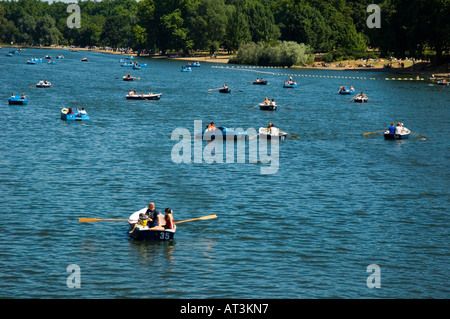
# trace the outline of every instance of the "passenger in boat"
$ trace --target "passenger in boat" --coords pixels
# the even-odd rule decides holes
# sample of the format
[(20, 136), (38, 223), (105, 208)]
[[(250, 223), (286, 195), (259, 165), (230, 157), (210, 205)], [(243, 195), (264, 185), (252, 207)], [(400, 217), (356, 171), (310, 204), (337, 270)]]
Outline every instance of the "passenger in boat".
[(80, 112), (82, 114), (87, 114), (87, 113), (84, 107), (83, 106)]
[(263, 102), (263, 104), (270, 104), (270, 100), (267, 96)]
[(11, 95), (11, 98), (15, 98), (15, 94), (13, 92)]
[(397, 125), (395, 129), (395, 134), (397, 134), (401, 135), (402, 133), (402, 127), (400, 123), (401, 122), (397, 122)]
[(215, 131), (216, 129), (216, 125), (215, 127), (214, 122), (211, 122), (209, 126), (208, 124), (207, 130), (211, 132), (211, 131)]
[(271, 105), (274, 105), (275, 107), (276, 104), (273, 98), (271, 102), (270, 101)]
[(353, 90), (354, 92), (354, 87), (352, 86), (350, 86), (350, 90)]
[(388, 128), (389, 134), (395, 134), (396, 126), (395, 128), (395, 123), (393, 122), (391, 122), (391, 126)]
[(158, 210), (155, 208), (155, 204), (152, 202), (150, 202), (147, 210), (146, 211), (145, 215), (147, 215), (149, 219), (149, 222), (151, 222), (151, 224), (149, 224), (149, 228), (150, 227), (160, 226), (159, 225), (158, 215), (160, 214)]
[(164, 228), (167, 229), (174, 229), (175, 227), (175, 223), (173, 217), (173, 212), (170, 208), (166, 208), (165, 211), (165, 217), (164, 215), (165, 223)]
[(26, 99), (25, 95), (26, 94), (22, 93), (20, 99)]
[(228, 87), (225, 83), (223, 86), (223, 89), (228, 89)]
[(403, 126), (405, 125), (402, 123), (400, 123), (400, 124), (402, 128), (402, 133), (405, 134), (409, 134), (410, 132), (410, 130)]
[(137, 227), (138, 225), (143, 227), (147, 226), (147, 224), (149, 220), (148, 216), (146, 216), (142, 213), (139, 214), (139, 219), (137, 223), (136, 222), (133, 228), (129, 233), (133, 233), (133, 232)]
[(74, 112), (70, 106), (67, 112), (67, 114), (74, 114)]

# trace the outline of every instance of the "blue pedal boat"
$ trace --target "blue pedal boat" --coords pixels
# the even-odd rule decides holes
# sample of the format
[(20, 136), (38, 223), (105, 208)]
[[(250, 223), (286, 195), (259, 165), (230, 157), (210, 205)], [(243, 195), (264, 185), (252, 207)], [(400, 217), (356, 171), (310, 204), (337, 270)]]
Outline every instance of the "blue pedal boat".
[(181, 72), (192, 72), (192, 71), (191, 67), (182, 67)]
[(90, 121), (90, 118), (88, 114), (83, 114), (76, 110), (72, 111), (75, 113), (69, 114), (68, 115), (68, 110), (67, 108), (63, 108), (61, 111), (61, 120), (68, 121)]
[(17, 96), (11, 96), (8, 101), (9, 105), (23, 105), (27, 104), (27, 100), (26, 98), (22, 98)]
[(295, 82), (285, 81), (283, 85), (283, 88), (295, 88), (297, 87), (297, 83)]
[(355, 90), (353, 89), (352, 89), (345, 88), (341, 89), (337, 92), (340, 94), (351, 94), (355, 93)]
[(204, 130), (201, 135), (196, 135), (195, 137), (200, 139), (209, 140), (215, 140), (217, 135), (221, 137), (223, 141), (231, 138), (234, 140), (237, 140), (246, 139), (248, 136), (246, 132), (244, 131), (235, 131), (235, 130), (231, 128), (222, 127), (218, 127), (213, 131)]

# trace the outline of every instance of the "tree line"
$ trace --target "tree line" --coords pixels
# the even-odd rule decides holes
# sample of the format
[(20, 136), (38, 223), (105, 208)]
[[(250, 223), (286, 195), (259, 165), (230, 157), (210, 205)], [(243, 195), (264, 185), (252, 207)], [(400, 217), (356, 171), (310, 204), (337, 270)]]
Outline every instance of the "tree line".
[(208, 51), (212, 54), (220, 48), (233, 52), (252, 47), (279, 48), (271, 50), (277, 53), (290, 48), (300, 50), (291, 43), (303, 44), (301, 51), (326, 53), (329, 60), (337, 60), (344, 57), (367, 57), (367, 48), (377, 49), (383, 56), (392, 55), (402, 57), (407, 56), (420, 58), (432, 53), (437, 60), (442, 60), (450, 48), (449, 32), (450, 0), (384, 0), (379, 2), (381, 23), (381, 28), (369, 28), (366, 23), (369, 14), (366, 10), (373, 0), (173, 0), (127, 0), (79, 1), (81, 16), (81, 28), (71, 28), (67, 27), (67, 3), (59, 2), (50, 3), (38, 0), (0, 1), (0, 43), (53, 45), (128, 47), (138, 50), (169, 51), (189, 53), (197, 50)]

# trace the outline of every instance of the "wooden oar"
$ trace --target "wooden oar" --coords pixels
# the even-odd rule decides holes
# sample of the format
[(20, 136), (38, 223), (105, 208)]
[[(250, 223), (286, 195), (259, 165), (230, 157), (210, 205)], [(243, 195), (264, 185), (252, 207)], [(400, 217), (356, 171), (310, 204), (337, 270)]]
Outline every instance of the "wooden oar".
[(411, 134), (416, 135), (418, 136), (426, 139), (426, 136), (421, 135), (411, 132), (410, 131)]
[(128, 221), (128, 219), (107, 219), (91, 218), (79, 218), (79, 222), (91, 222), (108, 221)]
[(358, 97), (359, 96), (361, 95), (359, 94), (355, 96), (350, 100), (348, 101), (350, 102), (354, 99)]
[(222, 86), (221, 88), (209, 89), (207, 90), (209, 91), (222, 89)]
[(299, 137), (286, 132), (280, 130), (281, 133), (286, 133), (286, 134), (291, 136), (291, 137), (295, 139), (299, 138)]
[(199, 220), (205, 220), (210, 219), (217, 218), (217, 215), (216, 214), (205, 216), (203, 216), (203, 217), (186, 220), (180, 221), (175, 222), (175, 224), (177, 224), (187, 222)]
[(366, 135), (378, 133), (384, 132), (387, 130), (383, 130), (383, 131), (370, 132), (364, 133), (362, 134), (365, 135)]
[(278, 106), (285, 108), (289, 110), (293, 110), (291, 108), (279, 105), (275, 105)]
[(255, 105), (257, 106), (254, 106), (250, 108), (247, 109), (253, 109), (259, 106), (260, 105)]
[(262, 133), (259, 133), (250, 137), (249, 138), (249, 139), (253, 139), (255, 137), (260, 135)]

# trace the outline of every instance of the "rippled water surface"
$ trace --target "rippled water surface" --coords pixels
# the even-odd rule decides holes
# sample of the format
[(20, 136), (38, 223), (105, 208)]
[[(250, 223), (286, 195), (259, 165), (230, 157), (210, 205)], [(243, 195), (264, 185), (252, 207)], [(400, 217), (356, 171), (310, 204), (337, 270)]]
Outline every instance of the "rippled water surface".
[[(0, 53), (0, 68), (3, 79), (0, 84), (0, 215), (0, 296), (8, 298), (429, 298), (448, 298), (449, 244), (449, 89), (425, 81), (384, 79), (398, 76), (385, 73), (255, 68), (234, 68), (206, 63), (190, 72), (180, 72), (181, 61), (139, 59), (150, 66), (137, 71), (119, 66), (119, 56), (89, 52), (28, 49), (10, 57), (4, 56), (9, 50), (4, 48)], [(245, 162), (195, 163), (193, 141), (191, 163), (174, 163), (170, 153), (179, 140), (171, 140), (174, 128), (185, 128), (193, 135), (195, 120), (233, 128), (256, 129), (270, 122), (299, 138), (279, 142), (279, 170), (274, 174), (262, 174), (261, 169), (271, 164)], [(217, 219), (179, 224), (174, 242), (134, 242), (127, 237), (127, 222), (80, 223), (77, 218), (86, 217), (123, 219), (154, 200), (160, 212), (171, 206), (176, 220), (184, 220), (217, 213)], [(387, 128), (391, 121), (401, 121), (413, 132), (427, 137), (412, 136), (405, 141), (385, 141), (381, 134), (361, 135)], [(91, 122), (66, 123), (58, 118), (62, 107), (86, 107)], [(350, 98), (336, 93), (340, 85), (354, 85), (357, 91), (363, 91), (373, 100), (365, 105), (349, 102)], [(160, 101), (127, 101), (124, 96), (130, 91), (164, 93)], [(367, 267), (373, 263), (380, 267), (381, 288), (367, 288)], [(280, 108), (275, 112), (265, 112), (253, 107), (267, 96), (292, 109)], [(81, 288), (69, 288), (67, 266), (77, 264), (81, 272)], [(65, 55), (53, 65), (43, 64), (27, 65), (26, 59), (47, 55)], [(8, 106), (7, 99), (12, 92), (27, 94), (27, 106)], [(300, 85), (295, 89), (282, 89), (282, 83), (291, 73)], [(42, 78), (54, 84), (48, 90), (32, 86)], [(258, 77), (269, 80), (267, 87), (247, 84)], [(128, 72), (142, 80), (124, 83), (120, 78)], [(233, 90), (231, 94), (220, 94), (216, 89), (227, 83)], [(80, 62), (85, 55), (90, 62)]]

